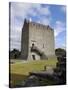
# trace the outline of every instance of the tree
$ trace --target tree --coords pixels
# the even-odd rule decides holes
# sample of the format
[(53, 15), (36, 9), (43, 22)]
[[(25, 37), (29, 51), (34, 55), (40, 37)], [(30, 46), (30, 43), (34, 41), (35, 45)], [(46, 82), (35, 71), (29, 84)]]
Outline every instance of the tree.
[(17, 59), (15, 58), (19, 58), (20, 54), (20, 51), (16, 49), (12, 49), (14, 50), (10, 51), (10, 58)]
[(61, 48), (57, 48), (55, 51), (56, 56), (65, 56), (66, 58), (66, 50), (65, 50)]

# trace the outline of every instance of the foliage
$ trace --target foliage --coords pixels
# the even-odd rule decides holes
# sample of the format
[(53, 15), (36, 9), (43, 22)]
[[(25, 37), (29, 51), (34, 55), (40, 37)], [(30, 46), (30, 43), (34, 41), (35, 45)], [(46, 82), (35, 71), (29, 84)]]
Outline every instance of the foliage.
[(66, 56), (66, 50), (62, 49), (63, 48), (59, 48), (55, 50), (56, 57), (57, 56)]
[(11, 59), (15, 59), (20, 57), (20, 51), (16, 49), (13, 49), (13, 50), (9, 52), (10, 56)]

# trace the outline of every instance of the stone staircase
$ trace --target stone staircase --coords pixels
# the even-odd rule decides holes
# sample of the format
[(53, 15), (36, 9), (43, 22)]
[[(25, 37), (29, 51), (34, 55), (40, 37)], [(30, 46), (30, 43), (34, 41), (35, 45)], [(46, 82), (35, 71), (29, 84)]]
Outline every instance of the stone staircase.
[(38, 47), (34, 46), (31, 47), (31, 52), (35, 52), (38, 56), (39, 55), (41, 60), (44, 59), (48, 59), (44, 52), (41, 51)]

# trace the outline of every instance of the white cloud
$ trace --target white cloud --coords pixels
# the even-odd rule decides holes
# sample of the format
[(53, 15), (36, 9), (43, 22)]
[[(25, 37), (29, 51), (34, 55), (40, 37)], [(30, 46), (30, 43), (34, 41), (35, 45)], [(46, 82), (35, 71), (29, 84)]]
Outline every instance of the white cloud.
[(49, 9), (51, 8), (49, 6), (43, 7), (42, 8), (41, 4), (33, 4), (32, 7), (35, 8), (38, 13), (39, 14), (46, 15), (50, 15), (51, 13)]
[(32, 18), (29, 18), (29, 21), (32, 22)]
[(37, 10), (39, 11), (39, 14), (44, 15), (50, 15), (51, 13), (49, 9), (49, 6), (48, 6), (44, 8), (42, 7), (41, 9), (41, 5)]
[[(42, 24), (46, 25), (50, 25), (51, 19), (51, 14), (50, 7), (48, 6), (44, 8), (42, 7), (41, 9), (41, 6), (37, 9), (40, 16), (40, 19), (39, 19), (41, 23)], [(43, 15), (44, 15), (44, 16), (43, 17)]]
[(62, 46), (62, 48), (66, 50), (66, 43), (63, 43)]
[(51, 19), (49, 18), (44, 18), (46, 19), (43, 18), (40, 22), (42, 23), (40, 24), (49, 25), (50, 25), (51, 21)]
[(55, 47), (58, 48), (65, 48), (66, 46), (66, 37), (64, 35), (61, 39), (61, 33), (64, 34), (62, 33), (66, 32), (66, 28), (65, 23), (60, 21), (56, 21), (54, 28), (54, 31), (55, 35), (54, 33), (55, 37)]
[(12, 6), (15, 13), (14, 12), (15, 16), (18, 16), (24, 18), (26, 17), (26, 15), (28, 12), (31, 6), (31, 4), (26, 4), (28, 3), (24, 4), (26, 3), (12, 3)]
[(65, 23), (60, 21), (56, 21), (54, 28), (55, 36), (56, 38), (61, 32), (65, 31), (66, 27), (65, 29)]

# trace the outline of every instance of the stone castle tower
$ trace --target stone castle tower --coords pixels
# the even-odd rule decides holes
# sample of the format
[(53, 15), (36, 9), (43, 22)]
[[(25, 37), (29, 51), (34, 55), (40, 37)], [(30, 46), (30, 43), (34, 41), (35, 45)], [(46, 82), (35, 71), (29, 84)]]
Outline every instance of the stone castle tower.
[(48, 26), (47, 26), (40, 24), (32, 22), (30, 22), (26, 20), (25, 19), (24, 24), (22, 29), (21, 42), (21, 58), (25, 60), (25, 59), (28, 60), (37, 60), (42, 59), (40, 60), (44, 59), (48, 59), (48, 57), (56, 56), (55, 55), (54, 44), (54, 30), (52, 29)]

